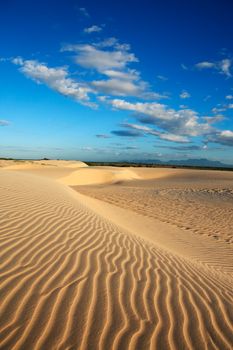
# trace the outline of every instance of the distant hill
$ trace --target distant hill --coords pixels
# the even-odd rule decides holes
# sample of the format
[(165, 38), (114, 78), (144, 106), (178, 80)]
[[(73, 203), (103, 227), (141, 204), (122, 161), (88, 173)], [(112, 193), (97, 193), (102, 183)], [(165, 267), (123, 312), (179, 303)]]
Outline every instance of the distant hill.
[(157, 159), (155, 160), (136, 160), (132, 161), (135, 163), (154, 164), (168, 165), (170, 166), (174, 165), (175, 166), (189, 166), (208, 167), (212, 167), (229, 168), (233, 168), (233, 165), (225, 164), (219, 161), (214, 161), (203, 158), (199, 158), (201, 159), (190, 159), (176, 160), (162, 161)]

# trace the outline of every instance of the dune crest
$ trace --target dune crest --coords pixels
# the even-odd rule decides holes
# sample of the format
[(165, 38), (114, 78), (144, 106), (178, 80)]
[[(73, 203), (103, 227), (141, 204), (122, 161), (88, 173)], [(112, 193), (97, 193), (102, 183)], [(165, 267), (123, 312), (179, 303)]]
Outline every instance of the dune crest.
[(22, 170), (39, 169), (43, 169), (47, 167), (55, 167), (60, 168), (64, 167), (65, 168), (78, 168), (87, 167), (87, 164), (83, 162), (79, 161), (74, 161), (54, 160), (48, 160), (44, 159), (46, 160), (0, 160), (0, 167), (11, 170)]
[(126, 181), (134, 179), (139, 179), (140, 177), (132, 170), (127, 169), (111, 168), (104, 169), (98, 168), (83, 168), (73, 172), (67, 176), (59, 179), (59, 181), (67, 185), (73, 186), (78, 185), (86, 185), (101, 184), (114, 183), (122, 181)]

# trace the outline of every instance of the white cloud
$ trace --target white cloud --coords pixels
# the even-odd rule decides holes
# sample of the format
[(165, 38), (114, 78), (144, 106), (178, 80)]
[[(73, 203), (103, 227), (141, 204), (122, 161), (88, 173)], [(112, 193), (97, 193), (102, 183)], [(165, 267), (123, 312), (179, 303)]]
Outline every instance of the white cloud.
[(131, 48), (130, 44), (126, 43), (119, 43), (118, 39), (114, 37), (110, 37), (103, 40), (92, 44), (94, 46), (98, 48), (111, 48), (111, 47), (118, 50), (125, 51), (129, 51)]
[(115, 78), (119, 79), (132, 81), (141, 79), (140, 78), (140, 75), (138, 71), (131, 69), (126, 70), (128, 71), (120, 71), (111, 69), (101, 72), (105, 75), (111, 78)]
[(116, 38), (109, 38), (104, 41), (94, 44), (65, 45), (62, 49), (62, 51), (68, 51), (75, 52), (75, 62), (85, 68), (95, 70), (104, 76), (97, 80), (90, 82), (90, 86), (98, 92), (116, 96), (131, 96), (149, 99), (154, 99), (167, 98), (164, 95), (150, 91), (149, 84), (142, 80), (138, 71), (129, 67), (129, 64), (137, 62), (139, 61), (133, 53), (129, 52), (130, 48), (129, 44), (120, 44)]
[(0, 126), (9, 126), (10, 124), (10, 122), (6, 120), (0, 120)]
[(104, 79), (91, 82), (91, 85), (97, 90), (102, 93), (119, 96), (142, 96), (147, 88), (147, 84), (140, 80), (140, 75), (136, 70), (128, 69), (127, 71), (115, 70), (113, 69), (103, 70), (102, 74), (107, 76), (110, 79)]
[(142, 125), (128, 123), (124, 123), (120, 125), (122, 126), (131, 129), (136, 130), (142, 132), (142, 134), (147, 134), (155, 136), (159, 138), (160, 139), (168, 141), (181, 143), (185, 143), (189, 142), (188, 138), (184, 136), (178, 135), (173, 134), (159, 131), (146, 126)]
[(93, 26), (84, 29), (84, 32), (88, 34), (95, 32), (99, 32), (103, 30), (102, 29), (100, 26), (96, 25), (91, 25)]
[(42, 83), (46, 85), (52, 89), (62, 94), (62, 95), (70, 97), (78, 101), (91, 107), (95, 107), (95, 105), (91, 103), (89, 97), (89, 93), (93, 92), (90, 87), (85, 84), (77, 82), (70, 78), (66, 67), (60, 67), (50, 68), (46, 66), (46, 64), (39, 62), (35, 60), (24, 60), (19, 57), (12, 60), (13, 63), (20, 66), (20, 71), (28, 77), (34, 80), (38, 83)]
[(212, 132), (212, 126), (208, 123), (204, 122), (204, 124), (201, 119), (195, 111), (189, 109), (175, 110), (170, 108), (166, 105), (154, 102), (150, 103), (143, 103), (141, 102), (131, 103), (121, 99), (113, 99), (108, 102), (116, 109), (125, 110), (131, 111), (136, 113), (136, 118), (144, 124), (148, 124), (155, 125), (160, 128), (171, 134), (190, 137), (195, 136), (204, 135)]
[(184, 91), (181, 93), (180, 94), (179, 96), (181, 97), (179, 98), (186, 99), (191, 97), (190, 93), (186, 92), (188, 91)]
[(117, 38), (113, 37), (109, 37), (111, 38), (107, 38), (99, 42), (95, 43), (93, 43), (94, 46), (100, 48), (114, 47), (115, 46), (119, 43), (118, 42)]
[(213, 68), (215, 67), (215, 63), (206, 61), (202, 61), (204, 62), (200, 62), (195, 65), (197, 67), (195, 68), (202, 69), (206, 69)]
[[(212, 108), (211, 112), (212, 111), (215, 115), (216, 114), (227, 111), (227, 109), (233, 109), (233, 103), (228, 103), (230, 104), (223, 104), (225, 105), (218, 104), (217, 107)], [(228, 98), (228, 100), (232, 100), (229, 97), (231, 96), (231, 94)]]
[(227, 130), (223, 130), (225, 131), (221, 131), (220, 134), (222, 137), (229, 138), (233, 139), (233, 131)]
[(24, 59), (23, 61), (22, 57), (18, 56), (19, 57), (16, 57), (12, 59), (12, 63), (16, 64), (17, 65), (23, 65), (24, 63)]
[(219, 122), (225, 119), (226, 118), (222, 115), (216, 115), (213, 117), (206, 116), (201, 118), (206, 121), (206, 122), (211, 124)]
[[(91, 102), (90, 95), (95, 93), (96, 99), (118, 110), (133, 112), (137, 121), (141, 122), (141, 125), (135, 124), (122, 124), (122, 127), (127, 129), (112, 131), (113, 134), (120, 136), (139, 136), (152, 135), (162, 140), (183, 143), (189, 142), (192, 137), (201, 137), (208, 142), (217, 142), (222, 144), (233, 145), (232, 136), (233, 132), (229, 130), (218, 130), (212, 125), (222, 120), (224, 116), (218, 115), (210, 117), (201, 115), (181, 104), (181, 109), (176, 110), (162, 103), (155, 102), (155, 99), (167, 97), (151, 91), (149, 84), (141, 79), (140, 73), (131, 65), (138, 62), (138, 58), (132, 53), (128, 44), (121, 44), (116, 38), (112, 37), (100, 42), (89, 44), (66, 45), (60, 50), (74, 53), (75, 62), (85, 68), (93, 74), (93, 69), (96, 74), (94, 79), (89, 79), (85, 82), (78, 81), (70, 75), (67, 67), (49, 67), (44, 63), (34, 60), (25, 60), (19, 56), (10, 61), (16, 64), (21, 72), (38, 83), (46, 85), (52, 89), (81, 103), (96, 108), (96, 104)], [(218, 62), (200, 62), (195, 66), (199, 69), (214, 69), (228, 77), (231, 76), (231, 59), (224, 59)], [(216, 114), (229, 108), (233, 108), (233, 103), (228, 105), (218, 105), (211, 111)], [(139, 98), (137, 102), (129, 102), (124, 99), (116, 98), (112, 96), (130, 96)], [(179, 96), (184, 100), (191, 96), (187, 91), (182, 91)], [(85, 29), (87, 33), (95, 32), (97, 25)], [(154, 102), (139, 102), (143, 98), (150, 98)], [(110, 136), (103, 134), (99, 134), (95, 137), (106, 138)], [(6, 121), (0, 121), (1, 126), (8, 125)], [(226, 95), (227, 100), (233, 99), (233, 95)], [(157, 76), (161, 80), (165, 80), (164, 76)], [(188, 68), (182, 65), (183, 70)]]
[(103, 93), (110, 94), (117, 96), (137, 96), (143, 91), (143, 87), (142, 89), (131, 81), (116, 79), (108, 79), (110, 80), (105, 80), (93, 81), (92, 84), (97, 90)]
[(161, 133), (160, 138), (165, 140), (174, 142), (183, 143), (189, 142), (188, 138), (184, 136), (172, 134), (162, 134)]
[(223, 60), (216, 62), (212, 62), (206, 61), (200, 62), (195, 65), (196, 68), (201, 70), (206, 69), (214, 69), (218, 71), (219, 73), (224, 75), (228, 77), (231, 77), (231, 73), (230, 70), (232, 62), (230, 59), (223, 59)]
[(212, 111), (211, 109), (212, 113), (216, 114), (219, 113), (226, 111), (226, 108), (224, 107), (214, 107), (213, 109), (212, 107)]
[(131, 96), (149, 99), (151, 98), (156, 99), (166, 98), (166, 96), (160, 94), (147, 91), (147, 85), (146, 83), (142, 81), (134, 82), (129, 80), (123, 79), (107, 79), (109, 80), (104, 80), (92, 81), (91, 84), (98, 92), (104, 93), (108, 95), (121, 96)]
[(108, 98), (108, 96), (102, 95), (98, 96), (97, 97), (99, 101), (105, 103), (103, 102), (107, 102)]
[(229, 130), (224, 130), (216, 133), (216, 135), (212, 135), (209, 139), (210, 142), (213, 142), (228, 146), (233, 146), (233, 131)]
[(140, 136), (139, 131), (142, 134), (147, 134), (156, 136), (161, 139), (176, 142), (189, 142), (191, 137), (200, 136), (204, 137), (203, 143), (213, 142), (229, 146), (233, 146), (233, 131), (227, 130), (218, 130), (211, 125), (224, 119), (224, 117), (220, 115), (212, 117), (200, 117), (195, 111), (189, 110), (179, 110), (177, 111), (170, 109), (165, 105), (158, 103), (140, 103), (142, 102), (132, 103), (118, 99), (108, 101), (116, 109), (132, 111), (136, 113), (135, 117), (143, 124), (155, 125), (159, 130), (154, 129), (145, 125), (129, 124), (125, 123), (121, 126), (133, 129), (138, 132), (136, 136)]
[(133, 62), (138, 62), (138, 60), (134, 54), (124, 50), (102, 50), (97, 48), (93, 45), (87, 44), (82, 44), (78, 45), (67, 45), (61, 50), (66, 51), (73, 51), (77, 53), (75, 60), (80, 66), (87, 68), (95, 69), (100, 72), (110, 69), (122, 69), (126, 67), (128, 63)]
[(219, 62), (219, 67), (222, 73), (226, 75), (227, 77), (231, 77), (230, 69), (231, 65), (231, 63), (232, 63), (230, 59), (223, 59), (223, 60)]

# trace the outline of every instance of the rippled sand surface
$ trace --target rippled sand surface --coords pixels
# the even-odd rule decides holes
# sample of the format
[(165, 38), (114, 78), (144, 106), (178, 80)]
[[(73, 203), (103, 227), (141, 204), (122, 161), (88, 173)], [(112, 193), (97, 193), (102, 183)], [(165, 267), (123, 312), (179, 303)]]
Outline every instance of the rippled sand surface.
[[(233, 349), (233, 306), (232, 197), (232, 175), (223, 173), (210, 181), (210, 174), (201, 180), (189, 173), (171, 174), (164, 179), (151, 180), (152, 172), (145, 171), (144, 181), (136, 178), (143, 178), (142, 170), (128, 169), (127, 173), (115, 176), (110, 169), (104, 169), (103, 179), (107, 179), (106, 184), (75, 187), (75, 191), (67, 186), (68, 179), (72, 179), (71, 186), (79, 178), (83, 184), (85, 176), (78, 164), (56, 164), (51, 165), (1, 169), (0, 175), (0, 349), (15, 349), (157, 349)], [(120, 183), (124, 179), (129, 177), (134, 180)], [(90, 171), (88, 183), (92, 177), (91, 168), (84, 171)]]
[(207, 235), (219, 240), (223, 240), (229, 243), (233, 243), (233, 173), (217, 172), (194, 170), (181, 170), (181, 172), (176, 173), (166, 178), (151, 180), (133, 181), (125, 183), (118, 183), (118, 185), (82, 187), (78, 189), (81, 192), (102, 200), (137, 212), (142, 215), (152, 217), (176, 226), (186, 230), (191, 230), (201, 235)]

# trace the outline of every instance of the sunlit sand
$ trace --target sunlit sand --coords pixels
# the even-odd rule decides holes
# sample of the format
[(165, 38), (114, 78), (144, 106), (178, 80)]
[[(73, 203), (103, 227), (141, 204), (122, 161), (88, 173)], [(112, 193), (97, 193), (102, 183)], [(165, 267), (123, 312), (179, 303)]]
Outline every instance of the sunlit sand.
[(232, 349), (233, 339), (233, 230), (233, 172), (155, 168), (88, 167), (85, 163), (73, 161), (0, 161), (0, 243), (1, 292), (0, 299), (0, 349), (138, 349), (142, 350), (189, 349)]

